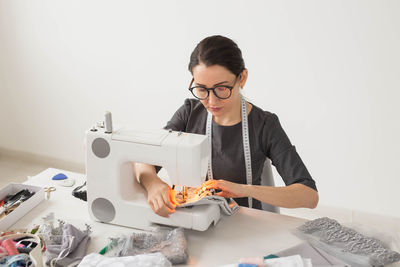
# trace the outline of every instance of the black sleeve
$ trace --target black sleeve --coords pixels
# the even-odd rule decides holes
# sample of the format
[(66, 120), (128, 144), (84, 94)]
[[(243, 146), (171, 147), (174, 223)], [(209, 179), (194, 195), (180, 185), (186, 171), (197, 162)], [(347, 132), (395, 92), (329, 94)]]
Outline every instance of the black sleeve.
[(186, 129), (191, 107), (190, 99), (186, 99), (184, 103), (174, 114), (172, 118), (168, 121), (166, 127), (165, 125), (164, 129), (171, 129), (175, 131), (185, 131)]
[(315, 183), (296, 150), (295, 146), (292, 145), (288, 137), (284, 131), (279, 121), (278, 117), (274, 114), (268, 113), (264, 126), (263, 133), (263, 146), (267, 157), (271, 159), (272, 163), (276, 168), (278, 172), (283, 179), (286, 185), (297, 183), (303, 184), (315, 190), (317, 190)]

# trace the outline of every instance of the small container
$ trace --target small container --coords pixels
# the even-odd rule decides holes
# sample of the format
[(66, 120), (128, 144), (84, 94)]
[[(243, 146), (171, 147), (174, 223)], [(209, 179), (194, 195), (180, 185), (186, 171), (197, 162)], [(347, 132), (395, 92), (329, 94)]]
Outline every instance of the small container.
[(23, 202), (16, 208), (12, 212), (0, 219), (0, 231), (4, 231), (10, 227), (26, 214), (30, 211), (42, 201), (44, 200), (45, 196), (44, 188), (36, 186), (15, 183), (11, 183), (4, 187), (0, 191), (0, 200), (5, 198), (8, 195), (16, 194), (18, 192), (24, 189), (28, 189), (29, 191), (35, 193), (31, 197)]

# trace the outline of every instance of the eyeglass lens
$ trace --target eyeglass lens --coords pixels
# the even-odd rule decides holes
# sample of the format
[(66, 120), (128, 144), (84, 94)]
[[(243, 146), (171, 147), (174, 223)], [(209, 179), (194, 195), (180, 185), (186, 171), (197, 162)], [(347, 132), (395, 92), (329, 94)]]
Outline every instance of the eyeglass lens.
[[(230, 88), (222, 86), (221, 87), (217, 87), (212, 90), (217, 97), (223, 99), (229, 98), (231, 94), (231, 92)], [(195, 97), (202, 99), (208, 98), (209, 91), (210, 90), (202, 87), (194, 87), (192, 91)]]

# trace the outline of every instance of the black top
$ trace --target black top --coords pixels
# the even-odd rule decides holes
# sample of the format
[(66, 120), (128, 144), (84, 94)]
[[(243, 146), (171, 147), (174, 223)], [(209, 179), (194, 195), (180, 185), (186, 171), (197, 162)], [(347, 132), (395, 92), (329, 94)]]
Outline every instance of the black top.
[[(252, 109), (248, 116), (249, 138), (251, 152), (253, 185), (260, 185), (261, 175), (266, 157), (270, 158), (286, 185), (297, 183), (303, 184), (317, 191), (315, 183), (285, 132), (282, 128), (278, 119), (277, 115), (261, 109), (253, 104)], [(241, 184), (246, 184), (246, 173), (242, 135), (242, 122), (231, 126), (222, 126), (213, 122), (212, 127), (212, 167), (214, 179), (222, 179)], [(175, 113), (164, 129), (170, 129), (177, 131), (200, 134), (206, 134), (206, 129), (207, 111), (198, 99), (186, 99), (184, 103)], [(248, 198), (235, 198), (240, 206), (248, 206)], [(253, 208), (261, 209), (261, 202), (253, 198)]]

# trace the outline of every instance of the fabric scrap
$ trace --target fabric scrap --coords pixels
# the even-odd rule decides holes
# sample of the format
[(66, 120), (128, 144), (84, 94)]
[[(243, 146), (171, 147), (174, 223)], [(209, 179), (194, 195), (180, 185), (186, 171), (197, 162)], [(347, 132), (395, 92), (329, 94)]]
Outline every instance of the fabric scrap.
[(213, 195), (209, 195), (211, 196), (206, 196), (202, 198), (199, 200), (193, 202), (189, 202), (179, 205), (178, 208), (185, 207), (209, 204), (218, 204), (221, 210), (224, 214), (229, 216), (234, 214), (238, 211), (240, 207), (236, 202), (236, 201), (231, 198), (228, 201), (226, 198), (219, 196)]
[(141, 254), (142, 255), (119, 257), (109, 257), (105, 256), (95, 253), (91, 253), (83, 258), (78, 267), (127, 267), (131, 266), (152, 267), (172, 267), (171, 262), (169, 262), (167, 258), (161, 253)]
[(83, 258), (86, 254), (90, 239), (89, 235), (91, 231), (89, 225), (86, 225), (86, 230), (82, 231), (71, 224), (68, 224), (62, 221), (59, 221), (59, 226), (55, 227), (50, 223), (46, 223), (40, 227), (39, 232), (45, 242), (46, 248), (45, 256), (47, 265), (54, 266), (76, 266)]
[(315, 246), (317, 246), (329, 253), (341, 258), (343, 260), (353, 266), (382, 266), (400, 261), (400, 254), (387, 248), (380, 240), (362, 235), (353, 229), (343, 226), (335, 220), (327, 217), (324, 217), (307, 222), (297, 229)]
[(141, 254), (157, 253), (158, 252), (162, 253), (172, 264), (179, 264), (186, 263), (188, 257), (187, 250), (187, 244), (183, 228), (176, 228), (171, 230), (171, 228), (158, 228), (154, 231), (137, 233), (133, 233), (129, 236), (123, 236), (115, 238), (111, 238), (112, 247), (104, 254), (107, 256), (117, 257), (130, 256), (135, 256)]

